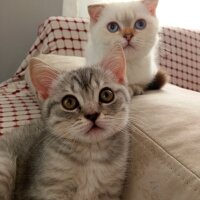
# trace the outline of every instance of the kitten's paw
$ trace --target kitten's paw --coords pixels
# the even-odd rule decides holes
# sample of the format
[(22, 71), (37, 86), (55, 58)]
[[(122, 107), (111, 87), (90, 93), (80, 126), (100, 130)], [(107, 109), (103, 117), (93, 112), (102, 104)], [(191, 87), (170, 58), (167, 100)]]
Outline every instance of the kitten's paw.
[(131, 97), (144, 94), (144, 90), (142, 86), (135, 84), (130, 84), (129, 86), (129, 90)]

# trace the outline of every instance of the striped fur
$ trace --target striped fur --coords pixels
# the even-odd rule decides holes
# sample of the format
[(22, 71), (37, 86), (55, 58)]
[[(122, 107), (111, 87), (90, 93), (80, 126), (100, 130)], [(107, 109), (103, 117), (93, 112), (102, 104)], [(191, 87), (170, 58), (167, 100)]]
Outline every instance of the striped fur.
[[(50, 91), (50, 95), (44, 102), (42, 108), (42, 116), (40, 120), (34, 121), (29, 125), (15, 130), (11, 133), (4, 135), (0, 140), (0, 199), (3, 200), (110, 200), (119, 200), (121, 193), (125, 177), (127, 161), (129, 142), (128, 124), (129, 116), (129, 105), (130, 97), (126, 85), (117, 83), (115, 79), (112, 75), (98, 67), (94, 68), (87, 68), (87, 67), (68, 73), (64, 73), (58, 76)], [(88, 120), (83, 116), (89, 111), (95, 111), (100, 113), (97, 121), (103, 129), (98, 133), (87, 134)], [(80, 106), (74, 111), (69, 111), (64, 109), (61, 104), (63, 97), (68, 94), (74, 95), (79, 102)], [(101, 89), (106, 87), (111, 88), (115, 96), (113, 102), (106, 104), (99, 102), (99, 94)]]

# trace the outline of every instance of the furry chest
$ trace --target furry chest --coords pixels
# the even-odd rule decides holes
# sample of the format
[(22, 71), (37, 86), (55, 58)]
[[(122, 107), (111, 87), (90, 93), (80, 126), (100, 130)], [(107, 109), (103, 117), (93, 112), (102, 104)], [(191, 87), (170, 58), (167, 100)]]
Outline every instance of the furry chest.
[(147, 62), (141, 63), (137, 63), (137, 64), (133, 62), (129, 62), (128, 64), (127, 62), (127, 76), (129, 84), (133, 84), (146, 85), (152, 81), (157, 71), (157, 67), (153, 64)]
[(80, 167), (80, 171), (77, 175), (77, 191), (75, 196), (73, 200), (89, 200), (93, 199), (94, 200), (98, 199), (98, 195), (102, 193), (104, 193), (108, 186), (109, 185), (111, 185), (113, 173), (111, 168), (110, 167), (100, 166), (100, 164), (91, 163), (86, 166), (84, 166)]

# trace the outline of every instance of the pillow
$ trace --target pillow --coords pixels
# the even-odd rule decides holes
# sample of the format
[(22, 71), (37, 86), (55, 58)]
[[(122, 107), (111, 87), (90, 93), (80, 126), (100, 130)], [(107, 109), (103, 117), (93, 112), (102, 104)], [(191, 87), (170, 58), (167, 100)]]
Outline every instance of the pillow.
[[(71, 56), (65, 56), (50, 54), (40, 54), (39, 56), (35, 57), (35, 58), (39, 59), (49, 65), (49, 67), (51, 67), (59, 71), (59, 70), (64, 71), (68, 71), (76, 69), (85, 65), (85, 58), (81, 57)], [(25, 71), (25, 79), (29, 87), (31, 92), (36, 96), (36, 98), (40, 104), (42, 103), (43, 99), (37, 95), (37, 92), (32, 82), (31, 75), (30, 66), (29, 64)], [(33, 65), (32, 67), (34, 67)]]

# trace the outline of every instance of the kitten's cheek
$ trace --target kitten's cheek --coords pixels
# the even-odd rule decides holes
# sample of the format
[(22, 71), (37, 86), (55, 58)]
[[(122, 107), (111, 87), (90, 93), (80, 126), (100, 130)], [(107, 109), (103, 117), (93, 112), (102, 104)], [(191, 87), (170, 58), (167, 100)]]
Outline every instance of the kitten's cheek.
[(113, 128), (112, 124), (113, 126), (113, 121), (112, 120), (104, 119), (105, 120), (100, 120), (96, 122), (96, 124), (100, 129), (101, 127), (101, 129), (105, 134), (106, 132), (106, 135), (109, 133), (113, 132)]
[(88, 131), (92, 128), (93, 124), (91, 123), (87, 123), (84, 128), (84, 132), (83, 130), (84, 134), (87, 133), (88, 133)]
[(109, 120), (107, 119), (106, 118), (104, 114), (102, 113), (95, 123), (96, 125), (103, 129), (106, 129), (108, 124), (110, 124)]

